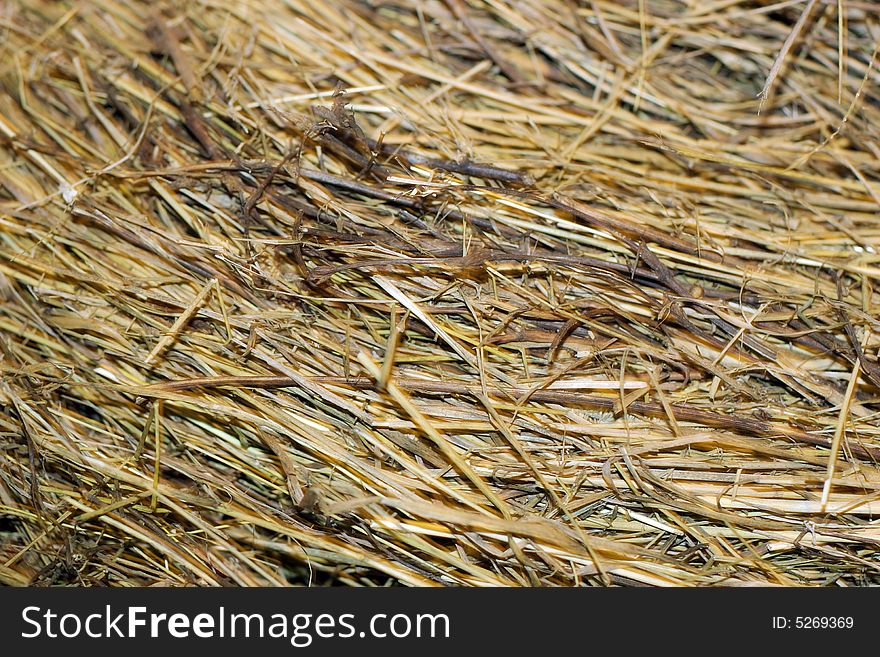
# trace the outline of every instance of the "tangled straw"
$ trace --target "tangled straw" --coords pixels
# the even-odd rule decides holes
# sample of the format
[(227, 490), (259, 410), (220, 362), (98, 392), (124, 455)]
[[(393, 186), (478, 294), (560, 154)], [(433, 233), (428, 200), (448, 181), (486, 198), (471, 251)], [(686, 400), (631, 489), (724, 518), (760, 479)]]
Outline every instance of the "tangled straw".
[(209, 0), (179, 3), (12, 0), (0, 12), (0, 582), (13, 585), (602, 585), (877, 585), (880, 475), (877, 213), (880, 196), (878, 5), (868, 2), (732, 2), (519, 0), (331, 2)]

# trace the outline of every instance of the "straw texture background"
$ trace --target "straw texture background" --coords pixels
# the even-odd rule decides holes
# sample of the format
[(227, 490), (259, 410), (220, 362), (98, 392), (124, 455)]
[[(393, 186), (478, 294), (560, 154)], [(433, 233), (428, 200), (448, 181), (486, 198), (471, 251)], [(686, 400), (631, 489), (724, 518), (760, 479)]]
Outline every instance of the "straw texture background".
[(381, 1), (209, 0), (178, 3), (10, 0), (0, 3), (0, 581), (12, 585), (327, 585), (378, 586), (781, 585), (854, 586), (877, 583), (880, 499), (878, 269), (880, 5), (868, 1), (478, 0)]

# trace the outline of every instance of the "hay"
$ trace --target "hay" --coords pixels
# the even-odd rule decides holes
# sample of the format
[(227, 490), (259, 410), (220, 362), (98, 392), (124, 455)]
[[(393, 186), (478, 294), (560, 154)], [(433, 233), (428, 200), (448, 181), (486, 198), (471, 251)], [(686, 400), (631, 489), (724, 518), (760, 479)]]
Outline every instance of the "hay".
[(0, 77), (0, 581), (14, 585), (598, 585), (859, 585), (879, 583), (880, 444), (877, 297), (880, 98), (875, 60), (880, 18), (874, 2), (480, 1), (301, 2), (216, 0), (176, 3), (12, 0), (2, 4)]

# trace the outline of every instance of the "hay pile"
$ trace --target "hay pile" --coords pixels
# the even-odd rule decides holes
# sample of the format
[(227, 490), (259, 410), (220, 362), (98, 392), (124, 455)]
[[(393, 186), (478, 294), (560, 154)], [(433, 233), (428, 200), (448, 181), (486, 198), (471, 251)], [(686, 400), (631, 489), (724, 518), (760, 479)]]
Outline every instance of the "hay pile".
[(2, 4), (0, 48), (0, 582), (16, 585), (659, 585), (860, 585), (880, 583), (878, 260), (880, 185), (879, 5), (865, 1), (466, 0), (384, 1), (212, 0), (179, 3), (12, 0)]

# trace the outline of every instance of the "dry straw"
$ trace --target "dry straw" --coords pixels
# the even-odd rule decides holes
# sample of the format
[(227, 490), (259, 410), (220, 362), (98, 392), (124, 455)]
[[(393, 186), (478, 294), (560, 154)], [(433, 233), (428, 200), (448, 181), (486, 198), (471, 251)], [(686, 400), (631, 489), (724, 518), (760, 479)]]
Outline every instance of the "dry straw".
[(275, 0), (168, 2), (9, 0), (0, 4), (0, 579), (11, 585), (651, 585), (862, 585), (880, 582), (878, 259), (880, 5), (869, 1), (477, 0), (371, 2)]

